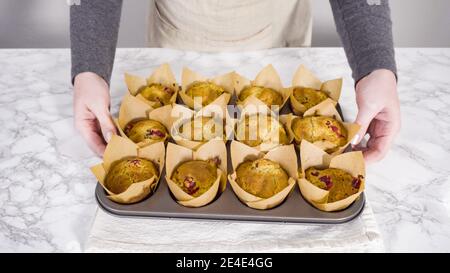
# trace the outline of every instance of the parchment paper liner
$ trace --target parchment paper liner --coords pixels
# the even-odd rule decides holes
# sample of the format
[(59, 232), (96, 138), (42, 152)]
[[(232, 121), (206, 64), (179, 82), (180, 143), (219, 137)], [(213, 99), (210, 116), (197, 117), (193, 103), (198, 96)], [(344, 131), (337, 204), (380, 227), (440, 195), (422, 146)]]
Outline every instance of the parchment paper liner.
[[(212, 202), (217, 195), (225, 190), (226, 186), (227, 164), (227, 153), (225, 143), (220, 140), (211, 140), (203, 145), (196, 151), (172, 143), (168, 143), (167, 149), (166, 168), (166, 180), (170, 190), (177, 200), (178, 203), (187, 207), (200, 207)], [(218, 157), (220, 158), (220, 164), (217, 170), (217, 178), (213, 185), (203, 194), (197, 197), (193, 197), (182, 190), (176, 183), (171, 180), (172, 174), (176, 167), (183, 162), (194, 160), (206, 160)]]
[[(119, 115), (117, 119), (113, 119), (118, 129), (120, 135), (125, 138), (129, 139), (127, 135), (124, 133), (124, 129), (129, 122), (138, 119), (149, 119), (154, 120), (159, 122), (165, 126), (168, 133), (170, 136), (170, 129), (174, 120), (173, 121), (172, 114), (173, 105), (166, 105), (155, 109), (150, 106), (146, 103), (130, 94), (126, 94), (123, 99), (119, 111)], [(140, 147), (144, 147), (148, 145), (152, 144), (159, 141), (147, 139), (136, 144)], [(166, 136), (162, 142), (166, 142), (169, 136)]]
[[(365, 186), (365, 165), (363, 156), (361, 151), (350, 152), (334, 156), (329, 155), (311, 143), (303, 140), (300, 147), (301, 166), (302, 177), (297, 180), (303, 197), (315, 207), (323, 211), (338, 211), (346, 208), (356, 200), (364, 190)], [(335, 168), (343, 170), (356, 177), (361, 174), (364, 178), (361, 181), (360, 187), (358, 192), (344, 199), (330, 203), (327, 202), (329, 194), (329, 191), (324, 190), (317, 187), (305, 179), (305, 170), (310, 167), (325, 168)]]
[(213, 139), (216, 140), (221, 140), (226, 143), (227, 139), (232, 139), (234, 121), (228, 113), (228, 110), (225, 110), (224, 117), (220, 111), (214, 111), (214, 107), (219, 106), (210, 104), (196, 112), (188, 108), (181, 105), (175, 105), (173, 109), (173, 117), (181, 117), (174, 120), (172, 125), (170, 131), (171, 136), (177, 144), (190, 149), (196, 150), (207, 142), (197, 141), (189, 139), (183, 138), (179, 131), (180, 127), (185, 123), (190, 121), (193, 116), (195, 118), (200, 116), (213, 117), (213, 116), (221, 121), (223, 125), (223, 129), (225, 132), (226, 140), (219, 137)]
[(175, 91), (170, 100), (171, 104), (175, 103), (179, 88), (174, 75), (168, 63), (164, 63), (153, 71), (153, 73), (146, 79), (142, 77), (125, 73), (125, 82), (131, 95), (136, 97), (143, 101), (154, 109), (156, 103), (148, 100), (143, 97), (139, 92), (142, 87), (155, 83), (158, 83), (171, 88)]
[(283, 103), (277, 108), (279, 109), (274, 112), (278, 112), (285, 104), (289, 98), (291, 89), (283, 87), (281, 80), (278, 73), (272, 65), (268, 65), (261, 70), (253, 81), (251, 81), (243, 76), (235, 73), (234, 83), (236, 95), (236, 104), (245, 106), (248, 105), (259, 105), (264, 106), (270, 108), (260, 100), (253, 95), (248, 97), (243, 101), (239, 100), (239, 96), (241, 92), (245, 87), (250, 86), (262, 86), (274, 89), (276, 91), (282, 95), (283, 99)]
[[(301, 87), (312, 88), (316, 90), (320, 90), (326, 92), (331, 100), (336, 105), (339, 100), (341, 92), (342, 86), (342, 78), (334, 79), (323, 82), (319, 79), (309, 70), (304, 66), (300, 65), (296, 71), (293, 78), (292, 83), (292, 87), (290, 87), (290, 102), (293, 112), (297, 115), (301, 116), (308, 109), (294, 97), (293, 91), (295, 87)], [(320, 103), (309, 109), (311, 109), (319, 107)]]
[[(315, 107), (309, 109), (304, 113), (303, 117), (314, 116), (316, 115), (321, 116), (332, 117), (341, 122), (347, 131), (347, 139), (346, 143), (337, 150), (330, 154), (334, 155), (341, 154), (351, 142), (354, 136), (359, 132), (360, 126), (355, 123), (351, 123), (343, 122), (341, 117), (337, 111), (334, 104), (332, 100), (328, 98), (324, 101)], [(286, 128), (294, 137), (295, 142), (297, 143), (300, 141), (296, 138), (292, 128), (292, 121), (297, 117), (290, 114), (288, 114), (292, 116), (286, 120)], [(329, 141), (317, 141), (313, 143), (313, 144), (322, 149), (325, 150), (333, 146)]]
[[(165, 148), (163, 142), (158, 142), (142, 148), (139, 147), (130, 140), (119, 136), (113, 135), (105, 150), (103, 157), (103, 163), (91, 167), (91, 171), (96, 177), (98, 181), (108, 194), (108, 198), (115, 202), (125, 204), (135, 203), (140, 201), (155, 191), (164, 166)], [(127, 190), (119, 194), (114, 194), (105, 187), (104, 181), (112, 163), (123, 158), (133, 156), (135, 156), (150, 160), (159, 168), (159, 176), (130, 185)]]
[(197, 73), (193, 71), (186, 67), (184, 67), (182, 73), (182, 83), (181, 87), (180, 96), (182, 100), (189, 108), (194, 109), (194, 99), (187, 95), (186, 92), (188, 88), (193, 82), (198, 81), (204, 81), (213, 83), (220, 86), (226, 91), (209, 104), (204, 106), (199, 105), (202, 107), (194, 110), (197, 110), (203, 108), (209, 105), (217, 105), (221, 107), (225, 110), (234, 92), (234, 78), (235, 72), (231, 72), (212, 78), (208, 78)]
[[(292, 130), (288, 130), (287, 127), (290, 123), (289, 123), (292, 115), (277, 115), (271, 111), (266, 107), (258, 107), (260, 106), (253, 107), (253, 105), (247, 105), (241, 110), (241, 115), (239, 119), (233, 119), (233, 124), (234, 124), (233, 128), (235, 139), (239, 142), (243, 143), (236, 137), (238, 136), (237, 131), (237, 125), (244, 121), (246, 115), (252, 116), (253, 115), (271, 115), (274, 119), (279, 121), (285, 128), (289, 144), (293, 141), (294, 137), (292, 133)], [(259, 145), (252, 148), (262, 152), (266, 152), (277, 147), (282, 145), (274, 141), (265, 141)], [(271, 136), (267, 139), (273, 139)], [(271, 131), (274, 133), (278, 133), (279, 132)]]
[[(232, 174), (227, 177), (233, 190), (241, 201), (251, 208), (263, 210), (272, 208), (278, 206), (285, 199), (295, 186), (295, 181), (298, 177), (297, 166), (297, 158), (294, 147), (293, 145), (286, 145), (280, 146), (272, 150), (265, 154), (251, 147), (237, 141), (232, 141), (230, 149), (233, 170)], [(255, 160), (261, 158), (265, 158), (271, 160), (280, 164), (282, 168), (286, 171), (289, 177), (288, 186), (280, 192), (269, 198), (264, 198), (258, 197), (247, 192), (238, 185), (236, 181), (236, 169), (240, 164), (246, 160)]]

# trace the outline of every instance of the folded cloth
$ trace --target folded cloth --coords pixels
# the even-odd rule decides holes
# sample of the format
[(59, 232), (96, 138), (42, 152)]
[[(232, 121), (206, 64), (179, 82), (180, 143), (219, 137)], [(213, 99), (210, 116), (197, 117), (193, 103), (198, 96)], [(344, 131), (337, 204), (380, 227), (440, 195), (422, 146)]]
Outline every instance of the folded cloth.
[(350, 222), (339, 224), (296, 224), (274, 223), (240, 222), (200, 220), (162, 219), (117, 217), (98, 209), (86, 245), (85, 252), (384, 252), (384, 247), (381, 235), (377, 227), (372, 210), (367, 201), (362, 213)]

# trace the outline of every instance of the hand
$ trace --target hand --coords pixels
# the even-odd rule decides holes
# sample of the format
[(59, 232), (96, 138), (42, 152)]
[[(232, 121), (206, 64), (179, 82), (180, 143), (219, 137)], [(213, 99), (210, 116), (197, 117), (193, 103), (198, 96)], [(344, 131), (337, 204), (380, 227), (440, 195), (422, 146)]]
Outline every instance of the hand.
[(91, 72), (84, 72), (77, 75), (74, 82), (74, 98), (73, 102), (74, 108), (74, 121), (75, 127), (80, 133), (87, 143), (91, 150), (101, 157), (106, 147), (106, 143), (111, 139), (112, 134), (118, 134), (109, 111), (110, 99), (109, 88), (105, 80), (96, 74)]
[[(355, 122), (361, 125), (361, 129), (352, 142), (355, 150), (362, 150), (366, 163), (371, 163), (381, 160), (388, 152), (395, 137), (398, 133), (400, 129), (400, 108), (397, 90), (396, 78), (393, 72), (385, 69), (380, 69), (374, 71), (360, 80), (356, 86), (356, 100), (358, 107), (358, 114)], [(360, 142), (367, 133), (370, 136), (368, 141), (366, 147), (361, 146)]]

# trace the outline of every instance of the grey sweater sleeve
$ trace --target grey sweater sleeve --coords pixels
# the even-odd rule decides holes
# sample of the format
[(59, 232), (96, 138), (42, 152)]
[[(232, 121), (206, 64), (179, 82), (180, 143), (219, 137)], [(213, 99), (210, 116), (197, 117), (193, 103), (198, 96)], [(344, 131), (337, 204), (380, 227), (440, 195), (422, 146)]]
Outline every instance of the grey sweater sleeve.
[(390, 70), (396, 74), (396, 65), (393, 45), (392, 28), (392, 23), (390, 17), (390, 12), (388, 0), (330, 0), (331, 5), (337, 30), (343, 44), (348, 61), (352, 69), (352, 75), (356, 83), (360, 79), (375, 70), (383, 68)]
[(70, 32), (71, 48), (72, 70), (72, 84), (76, 75), (83, 72), (93, 72), (99, 75), (109, 84), (115, 56), (122, 4), (122, 0), (82, 0), (79, 5), (72, 5), (70, 8)]

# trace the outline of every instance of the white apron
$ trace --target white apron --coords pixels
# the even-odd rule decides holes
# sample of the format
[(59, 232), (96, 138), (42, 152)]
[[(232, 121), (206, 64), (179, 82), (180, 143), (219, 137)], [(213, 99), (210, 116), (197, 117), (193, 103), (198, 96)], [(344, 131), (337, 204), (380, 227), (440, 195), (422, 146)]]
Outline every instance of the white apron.
[(310, 4), (309, 0), (167, 0), (153, 0), (150, 7), (148, 42), (149, 47), (163, 47), (187, 50), (204, 51), (231, 51), (254, 50), (279, 47), (301, 47), (310, 46), (311, 40), (312, 21)]

